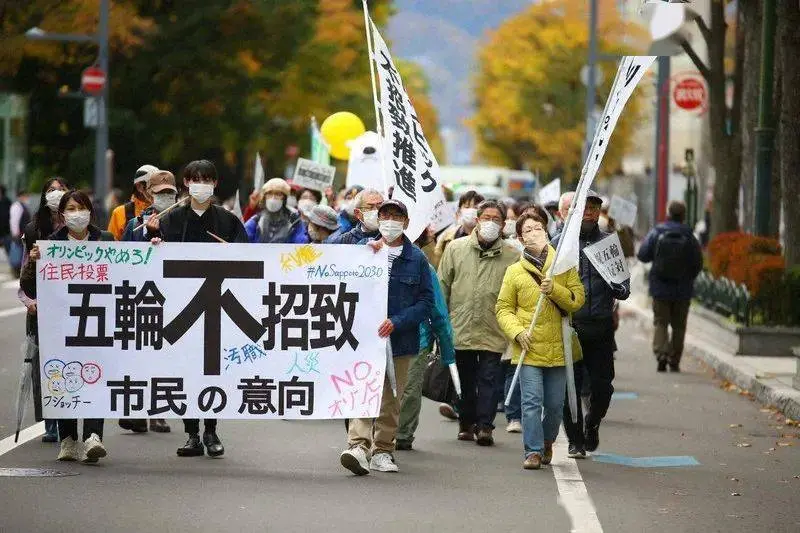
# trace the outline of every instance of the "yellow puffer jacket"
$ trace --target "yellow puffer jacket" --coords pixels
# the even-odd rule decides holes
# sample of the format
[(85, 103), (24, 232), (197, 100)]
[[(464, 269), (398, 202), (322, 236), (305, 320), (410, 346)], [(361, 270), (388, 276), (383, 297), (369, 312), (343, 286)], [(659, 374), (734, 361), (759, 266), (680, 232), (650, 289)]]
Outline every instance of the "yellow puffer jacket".
[[(569, 314), (573, 313), (583, 306), (585, 298), (584, 288), (576, 268), (572, 268), (568, 271), (553, 277), (554, 288), (551, 294), (544, 299), (541, 312), (532, 336), (530, 349), (525, 356), (523, 364), (541, 367), (556, 367), (565, 365), (562, 337), (562, 316), (560, 309)], [(512, 363), (518, 364), (521, 348), (514, 340), (521, 333), (529, 329), (541, 292), (531, 273), (535, 273), (540, 279), (544, 278), (555, 257), (555, 250), (548, 245), (548, 253), (543, 272), (524, 258), (507, 269), (497, 301), (495, 309), (498, 322), (505, 335), (513, 345)], [(580, 360), (581, 353), (577, 339), (573, 334), (573, 360)]]

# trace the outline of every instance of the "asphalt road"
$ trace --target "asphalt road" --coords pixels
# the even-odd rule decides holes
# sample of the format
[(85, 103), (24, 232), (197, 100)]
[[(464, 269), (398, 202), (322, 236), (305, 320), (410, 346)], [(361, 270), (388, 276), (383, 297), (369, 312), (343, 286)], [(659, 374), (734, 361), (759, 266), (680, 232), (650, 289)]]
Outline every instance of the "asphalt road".
[[(215, 532), (219, 531), (342, 532), (377, 530), (384, 532), (455, 532), (488, 530), (505, 532), (566, 531), (588, 517), (568, 513), (570, 493), (560, 494), (554, 468), (523, 472), (520, 437), (503, 432), (505, 420), (498, 414), (497, 446), (488, 449), (455, 440), (457, 425), (439, 417), (434, 404), (426, 401), (414, 451), (396, 453), (401, 472), (355, 478), (338, 466), (338, 455), (346, 440), (341, 421), (260, 423), (221, 421), (219, 432), (227, 448), (225, 458), (177, 458), (174, 450), (185, 441), (180, 421), (171, 421), (173, 434), (125, 434), (111, 421), (107, 422), (105, 442), (110, 456), (95, 466), (56, 462), (57, 446), (33, 440), (0, 456), (0, 468), (43, 468), (78, 474), (66, 477), (0, 477), (0, 533), (115, 531)], [(642, 468), (588, 460), (577, 462), (581, 478), (570, 479), (571, 486), (585, 486), (600, 522), (581, 531), (632, 532), (648, 531), (800, 532), (800, 441), (797, 427), (784, 425), (779, 417), (735, 392), (723, 390), (706, 370), (687, 360), (682, 374), (657, 374), (643, 333), (623, 321), (618, 339), (616, 390), (626, 393), (616, 398), (601, 429), (601, 452), (629, 458), (690, 456), (700, 463), (694, 466)], [(16, 306), (15, 291), (2, 284), (0, 296), (0, 439), (12, 434), (24, 315), (2, 316), (2, 311)]]

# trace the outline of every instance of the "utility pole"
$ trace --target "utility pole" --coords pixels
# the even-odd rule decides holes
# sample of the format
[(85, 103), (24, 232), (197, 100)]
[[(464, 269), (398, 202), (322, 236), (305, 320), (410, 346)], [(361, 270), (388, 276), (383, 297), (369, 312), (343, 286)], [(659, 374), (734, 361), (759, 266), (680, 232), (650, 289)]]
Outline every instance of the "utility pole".
[(670, 69), (671, 65), (669, 56), (658, 56), (658, 67), (656, 108), (656, 131), (654, 197), (654, 223), (656, 224), (666, 219), (666, 204), (668, 196), (668, 189), (670, 169), (669, 159), (670, 119)]
[(769, 232), (771, 209), (771, 190), (774, 136), (772, 110), (773, 100), (774, 44), (776, 23), (775, 0), (763, 0), (763, 11), (759, 103), (758, 125), (755, 130), (756, 152), (755, 193), (755, 228), (758, 235), (767, 236)]

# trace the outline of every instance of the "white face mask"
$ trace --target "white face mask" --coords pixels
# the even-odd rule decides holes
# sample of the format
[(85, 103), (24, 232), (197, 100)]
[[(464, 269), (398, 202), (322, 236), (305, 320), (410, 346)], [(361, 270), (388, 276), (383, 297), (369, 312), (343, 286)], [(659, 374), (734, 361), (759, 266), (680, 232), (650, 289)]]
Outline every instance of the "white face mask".
[(378, 219), (378, 210), (369, 210), (371, 211), (362, 212), (364, 228), (370, 232), (377, 230), (379, 226)]
[(481, 222), (479, 226), (479, 235), (484, 241), (489, 242), (493, 242), (498, 239), (501, 229), (500, 225), (494, 222)]
[(205, 183), (189, 183), (189, 193), (192, 198), (199, 203), (202, 204), (206, 203), (213, 194), (214, 190), (213, 184)]
[(272, 213), (279, 212), (283, 205), (283, 200), (276, 198), (267, 198), (265, 201), (265, 206), (267, 210)]
[(69, 230), (76, 232), (82, 232), (87, 228), (90, 221), (90, 212), (86, 210), (66, 212), (64, 214), (65, 223)]
[(391, 220), (387, 220), (379, 222), (379, 231), (388, 244), (397, 240), (402, 234), (404, 230), (404, 225), (402, 222)]
[(175, 193), (158, 193), (153, 196), (153, 201), (152, 205), (156, 212), (159, 213), (163, 211), (175, 203)]
[(287, 206), (293, 208), (297, 208), (298, 202), (296, 198), (294, 196), (290, 195), (287, 199)]
[(516, 220), (507, 220), (504, 225), (503, 232), (504, 237), (508, 238), (514, 236), (516, 232)]
[(301, 212), (304, 213), (310, 212), (312, 208), (318, 204), (315, 201), (310, 199), (301, 199), (298, 203), (298, 207)]
[(462, 225), (471, 226), (475, 226), (477, 219), (477, 208), (462, 208), (460, 218)]
[(53, 212), (57, 211), (61, 200), (66, 191), (60, 190), (49, 191), (45, 196), (46, 204), (51, 211)]

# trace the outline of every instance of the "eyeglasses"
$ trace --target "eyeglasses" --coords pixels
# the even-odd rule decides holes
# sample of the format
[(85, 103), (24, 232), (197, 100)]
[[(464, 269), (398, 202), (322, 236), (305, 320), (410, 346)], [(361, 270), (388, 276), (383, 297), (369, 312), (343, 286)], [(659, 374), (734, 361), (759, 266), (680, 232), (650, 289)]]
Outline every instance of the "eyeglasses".
[(407, 216), (398, 212), (386, 211), (382, 211), (384, 212), (379, 213), (379, 220), (384, 221), (393, 220), (391, 221), (405, 222)]

